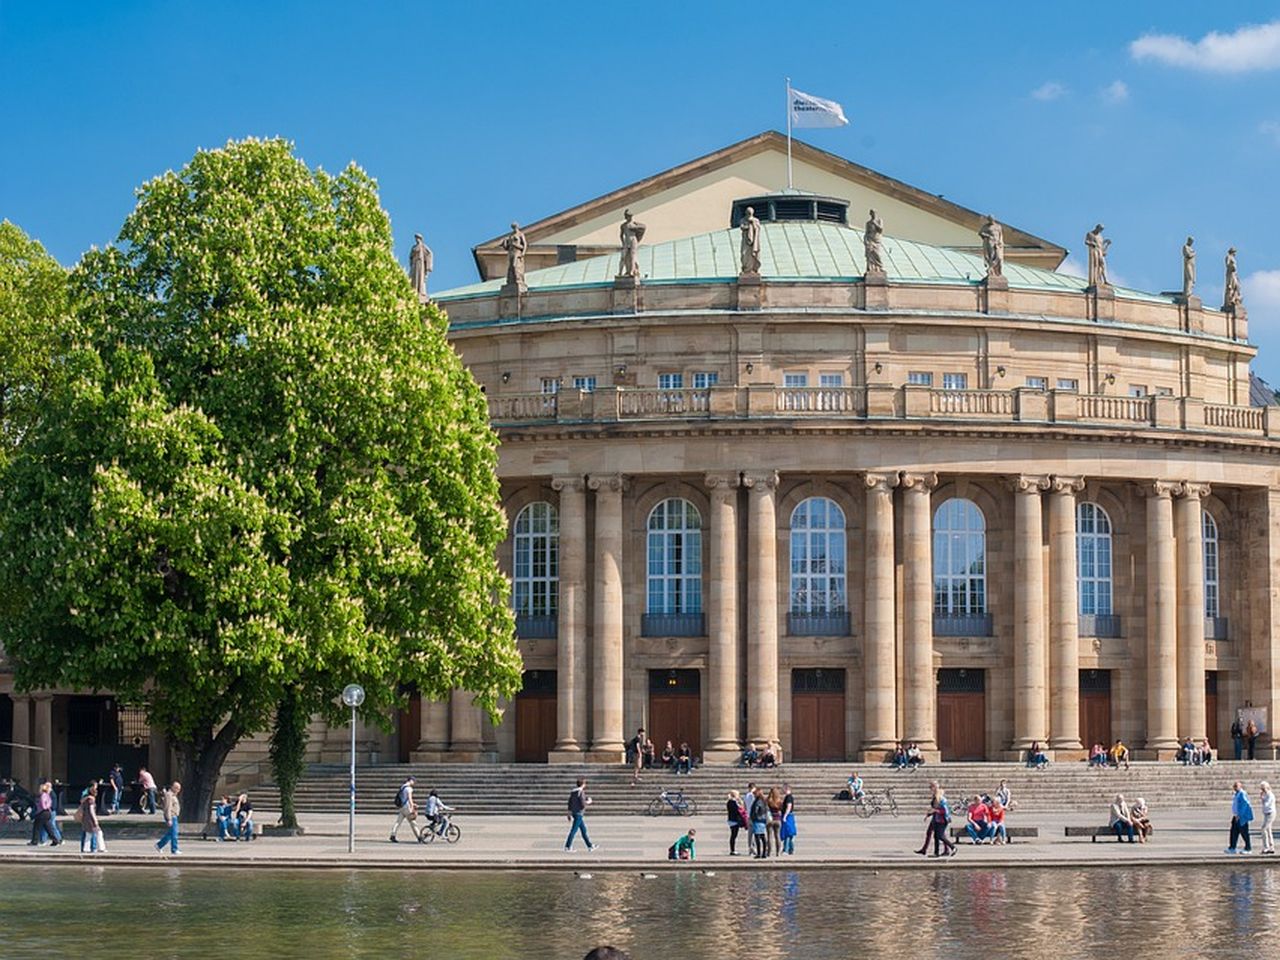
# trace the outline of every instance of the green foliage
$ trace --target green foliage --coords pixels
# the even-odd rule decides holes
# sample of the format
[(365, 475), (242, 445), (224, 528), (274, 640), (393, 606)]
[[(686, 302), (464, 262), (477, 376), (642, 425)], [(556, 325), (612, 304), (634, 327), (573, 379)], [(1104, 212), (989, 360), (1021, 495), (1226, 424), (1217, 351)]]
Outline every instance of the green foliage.
[(28, 238), (19, 228), (6, 220), (0, 222), (0, 466), (5, 462), (35, 416), (56, 348), (58, 331), (62, 328), (67, 309), (67, 276), (62, 267), (46, 252), (41, 244)]
[(367, 713), (386, 718), (407, 684), (437, 699), (455, 688), (470, 690), (490, 712), (520, 684), (512, 617), (493, 551), (506, 534), (496, 475), (496, 444), (482, 393), (446, 340), (446, 320), (433, 306), (421, 307), (392, 252), (390, 228), (372, 181), (354, 165), (335, 176), (306, 168), (285, 141), (249, 141), (197, 154), (185, 168), (145, 183), (115, 245), (87, 254), (71, 274), (76, 335), (51, 385), (42, 416), (5, 472), (0, 510), (0, 635), (20, 687), (63, 686), (106, 689), (148, 701), (151, 715), (204, 777), (244, 734), (263, 730), (287, 691), (307, 711), (342, 722), (335, 694), (349, 681), (365, 686)]
[(301, 706), (295, 691), (288, 691), (277, 705), (270, 738), (269, 753), (273, 775), (280, 792), (281, 807), (280, 826), (293, 829), (297, 825), (294, 797), (296, 788), (305, 770), (305, 753), (308, 740), (308, 714)]

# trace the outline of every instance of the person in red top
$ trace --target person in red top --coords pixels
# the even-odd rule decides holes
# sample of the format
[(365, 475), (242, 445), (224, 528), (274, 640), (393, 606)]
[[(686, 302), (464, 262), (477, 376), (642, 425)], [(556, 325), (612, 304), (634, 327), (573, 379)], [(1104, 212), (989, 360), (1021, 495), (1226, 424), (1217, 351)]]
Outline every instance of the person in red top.
[(989, 806), (991, 831), (993, 839), (993, 844), (1007, 844), (1009, 840), (1005, 825), (1005, 817), (1006, 809), (998, 800), (994, 800)]
[(968, 808), (968, 822), (966, 826), (966, 831), (975, 845), (985, 842), (991, 835), (990, 816), (990, 809), (981, 797), (975, 797)]

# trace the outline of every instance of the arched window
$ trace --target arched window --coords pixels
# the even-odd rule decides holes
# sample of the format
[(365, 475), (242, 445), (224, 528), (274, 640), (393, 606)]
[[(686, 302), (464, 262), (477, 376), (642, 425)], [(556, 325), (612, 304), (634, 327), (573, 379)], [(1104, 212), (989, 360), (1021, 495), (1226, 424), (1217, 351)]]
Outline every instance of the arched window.
[[(555, 507), (547, 502), (539, 501), (525, 506), (517, 516), (514, 527), (513, 605), (522, 636), (539, 635), (553, 636), (554, 620), (558, 607), (558, 515)], [(535, 626), (531, 618), (541, 618), (541, 626)]]
[(1086, 501), (1078, 504), (1076, 517), (1079, 614), (1086, 616), (1109, 617), (1112, 613), (1112, 524), (1105, 510), (1098, 504)]
[(985, 538), (985, 519), (979, 507), (968, 499), (954, 498), (946, 501), (936, 511), (934, 517), (933, 559), (934, 577), (934, 614), (943, 617), (964, 617), (986, 614)]
[(693, 504), (683, 499), (672, 498), (660, 502), (649, 515), (647, 526), (647, 596), (646, 613), (651, 614), (695, 614), (701, 612), (701, 516)]
[(846, 580), (845, 515), (834, 501), (824, 497), (813, 497), (802, 501), (791, 514), (790, 555), (790, 609), (792, 614), (826, 614), (843, 613), (847, 611)]
[(1206, 618), (1216, 618), (1220, 617), (1219, 562), (1219, 536), (1218, 527), (1213, 517), (1205, 510), (1203, 518), (1204, 588), (1205, 614)]

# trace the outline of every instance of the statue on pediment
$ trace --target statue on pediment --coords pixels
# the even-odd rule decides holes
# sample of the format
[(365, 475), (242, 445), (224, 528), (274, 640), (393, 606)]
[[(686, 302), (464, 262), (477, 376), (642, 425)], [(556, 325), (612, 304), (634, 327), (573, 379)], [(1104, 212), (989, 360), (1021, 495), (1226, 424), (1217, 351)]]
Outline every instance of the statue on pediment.
[(867, 274), (885, 274), (885, 269), (882, 240), (884, 232), (883, 222), (874, 210), (870, 210), (868, 219), (864, 229), (864, 249)]
[(1182, 249), (1183, 265), (1183, 281), (1182, 294), (1184, 298), (1189, 298), (1192, 294), (1196, 280), (1196, 251), (1194, 247), (1194, 237), (1188, 236)]
[(761, 264), (760, 254), (761, 250), (761, 222), (755, 215), (753, 207), (748, 206), (739, 226), (741, 234), (741, 275), (757, 276), (760, 272)]
[(513, 221), (511, 225), (511, 233), (504, 238), (501, 245), (507, 253), (508, 258), (507, 285), (519, 288), (525, 286), (525, 256), (528, 245), (526, 237), (519, 227), (518, 223)]
[(1243, 304), (1242, 291), (1238, 274), (1236, 258), (1236, 248), (1232, 247), (1227, 252), (1225, 263), (1225, 277), (1223, 311), (1237, 312)]
[(1005, 251), (1002, 225), (995, 220), (993, 216), (988, 215), (985, 222), (979, 231), (979, 235), (983, 242), (984, 259), (989, 277), (1003, 277), (1004, 255)]
[(1085, 243), (1088, 254), (1088, 278), (1089, 286), (1094, 288), (1107, 286), (1109, 282), (1107, 276), (1106, 259), (1111, 240), (1103, 238), (1104, 225), (1100, 223), (1085, 235)]
[(631, 211), (627, 208), (624, 212), (624, 220), (620, 227), (621, 256), (618, 277), (639, 278), (638, 258), (638, 248), (646, 230), (645, 225), (635, 220)]
[(433, 268), (433, 254), (431, 250), (425, 243), (422, 234), (415, 234), (415, 242), (409, 257), (410, 267), (409, 272), (411, 283), (420, 302), (426, 302), (428, 298), (427, 289), (428, 278)]

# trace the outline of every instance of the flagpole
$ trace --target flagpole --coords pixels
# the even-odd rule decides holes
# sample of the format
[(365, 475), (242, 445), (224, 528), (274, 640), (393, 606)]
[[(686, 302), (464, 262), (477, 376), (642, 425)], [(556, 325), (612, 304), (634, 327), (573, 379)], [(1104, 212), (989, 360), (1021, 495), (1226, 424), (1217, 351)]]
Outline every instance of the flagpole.
[(792, 113), (790, 79), (786, 77), (786, 92), (787, 140), (787, 188), (789, 191), (793, 187), (792, 164)]

